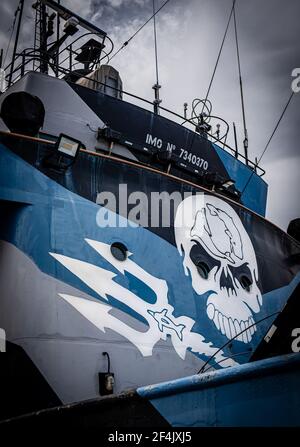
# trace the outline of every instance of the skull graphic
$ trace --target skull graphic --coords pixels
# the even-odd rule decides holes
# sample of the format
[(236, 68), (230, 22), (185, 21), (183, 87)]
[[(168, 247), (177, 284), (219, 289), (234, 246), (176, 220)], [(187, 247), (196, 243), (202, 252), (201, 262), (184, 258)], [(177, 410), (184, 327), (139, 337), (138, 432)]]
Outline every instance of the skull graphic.
[(175, 220), (175, 237), (178, 250), (183, 259), (184, 270), (186, 275), (190, 275), (193, 288), (198, 295), (208, 294), (206, 309), (207, 315), (221, 333), (229, 339), (235, 338), (243, 343), (249, 343), (256, 330), (253, 317), (253, 313), (258, 313), (262, 304), (262, 298), (258, 283), (258, 270), (255, 252), (251, 241), (238, 215), (228, 203), (214, 196), (203, 194), (198, 194), (185, 198), (178, 207)]

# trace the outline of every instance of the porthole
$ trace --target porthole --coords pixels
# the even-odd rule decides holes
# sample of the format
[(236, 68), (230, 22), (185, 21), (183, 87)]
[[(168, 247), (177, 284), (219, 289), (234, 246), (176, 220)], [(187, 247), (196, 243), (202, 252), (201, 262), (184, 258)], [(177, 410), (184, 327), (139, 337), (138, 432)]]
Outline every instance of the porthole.
[(127, 247), (122, 243), (120, 242), (115, 242), (111, 244), (110, 250), (113, 257), (119, 261), (124, 261), (127, 259), (128, 251)]
[(205, 263), (205, 262), (201, 261), (196, 264), (198, 272), (202, 279), (208, 279), (209, 274), (210, 270), (209, 266)]
[(240, 278), (240, 281), (241, 285), (245, 291), (250, 292), (250, 290), (252, 283), (251, 279), (247, 276), (246, 275), (242, 275)]

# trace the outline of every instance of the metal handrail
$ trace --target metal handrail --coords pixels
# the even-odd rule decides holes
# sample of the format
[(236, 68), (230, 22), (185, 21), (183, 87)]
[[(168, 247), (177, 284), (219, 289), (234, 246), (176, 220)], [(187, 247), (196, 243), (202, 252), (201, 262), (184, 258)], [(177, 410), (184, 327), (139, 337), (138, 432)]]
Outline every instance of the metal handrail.
[[(31, 62), (36, 60), (41, 61), (46, 61), (54, 72), (53, 68), (55, 68), (57, 75), (60, 73), (64, 75), (72, 73), (72, 70), (66, 68), (55, 64), (51, 64), (48, 59), (43, 58), (41, 55), (31, 55), (32, 52), (26, 54), (26, 50), (22, 50), (24, 51), (16, 55), (15, 61), (21, 57), (21, 63), (13, 70), (13, 74), (20, 70), (20, 74), (12, 80), (12, 84), (24, 76), (24, 74), (30, 71), (36, 71), (39, 69), (31, 70), (25, 70), (25, 67)], [(207, 136), (213, 140), (213, 142), (218, 143), (225, 148), (225, 147), (230, 150), (235, 158), (241, 158), (248, 163), (244, 164), (256, 172), (259, 171), (258, 175), (262, 177), (266, 171), (254, 162), (246, 158), (243, 154), (238, 152), (213, 134), (207, 133)], [(132, 93), (110, 86), (111, 89), (125, 95), (152, 106), (153, 108), (153, 102)], [(188, 119), (177, 113), (159, 105), (159, 110), (163, 111), (184, 121), (184, 124), (188, 123), (189, 125), (196, 126), (192, 119)], [(69, 52), (69, 58), (71, 58), (73, 54), (77, 54), (72, 48), (73, 41), (72, 43), (62, 50), (59, 54), (63, 54), (65, 51)], [(94, 83), (102, 86), (106, 86), (106, 84), (97, 80), (93, 80)], [(89, 80), (88, 76), (80, 76), (81, 78)], [(82, 37), (92, 33), (85, 33)], [(26, 60), (27, 56), (31, 57), (27, 60)], [(68, 56), (64, 61), (68, 60)]]
[[(89, 149), (80, 148), (79, 151), (88, 155), (102, 158), (136, 167), (157, 173), (176, 181), (202, 190), (217, 197), (224, 198), (229, 202), (238, 206), (242, 209), (256, 216), (270, 224), (278, 230), (283, 231), (273, 223), (269, 221), (263, 216), (252, 210), (243, 204), (234, 200), (227, 196), (225, 196), (213, 189), (209, 189), (204, 186), (186, 179), (177, 176), (167, 171), (161, 170), (136, 160), (129, 160), (125, 158), (121, 158), (114, 154), (97, 152)], [(11, 138), (18, 138), (33, 142), (55, 146), (56, 141), (39, 137), (34, 137), (22, 134), (0, 130), (0, 140), (2, 135)], [(53, 138), (53, 134), (48, 136)], [(103, 151), (107, 152), (104, 148)]]

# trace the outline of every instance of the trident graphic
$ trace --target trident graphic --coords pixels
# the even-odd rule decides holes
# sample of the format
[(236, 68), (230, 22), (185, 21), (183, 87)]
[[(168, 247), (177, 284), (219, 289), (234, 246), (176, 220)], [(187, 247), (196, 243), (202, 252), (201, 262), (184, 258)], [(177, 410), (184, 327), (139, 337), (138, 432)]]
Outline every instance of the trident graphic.
[(145, 301), (131, 291), (117, 283), (114, 279), (117, 275), (111, 271), (83, 261), (62, 255), (51, 253), (49, 254), (80, 279), (106, 301), (108, 301), (108, 295), (129, 307), (144, 318), (147, 322), (148, 330), (137, 330), (129, 326), (111, 313), (114, 309), (105, 303), (65, 294), (58, 295), (71, 305), (101, 331), (105, 332), (106, 327), (111, 329), (127, 339), (139, 349), (143, 356), (151, 356), (155, 345), (160, 340), (166, 340), (168, 335), (171, 339), (173, 346), (180, 358), (184, 359), (188, 348), (192, 349), (192, 352), (214, 358), (215, 362), (220, 362), (224, 368), (236, 364), (233, 360), (225, 357), (222, 351), (215, 354), (218, 350), (211, 342), (206, 342), (203, 336), (198, 333), (192, 331), (195, 321), (189, 317), (185, 316), (176, 317), (173, 315), (174, 309), (168, 302), (168, 289), (167, 282), (150, 274), (132, 260), (131, 253), (125, 262), (119, 261), (113, 257), (110, 251), (110, 245), (89, 239), (85, 239), (87, 243), (114, 267), (122, 276), (127, 272), (134, 276), (153, 290), (156, 296), (156, 301), (153, 305)]

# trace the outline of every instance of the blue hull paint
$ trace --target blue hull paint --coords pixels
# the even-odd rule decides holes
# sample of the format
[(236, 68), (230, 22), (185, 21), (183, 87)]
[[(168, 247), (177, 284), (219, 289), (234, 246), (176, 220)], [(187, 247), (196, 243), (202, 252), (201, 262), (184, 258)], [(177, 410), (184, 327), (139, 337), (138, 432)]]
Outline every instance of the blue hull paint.
[(170, 382), (140, 388), (137, 390), (138, 394), (148, 400), (172, 426), (185, 427), (300, 427), (300, 354), (291, 354), (227, 369), (190, 377)]
[[(123, 242), (133, 254), (131, 259), (155, 276), (166, 280), (169, 287), (169, 302), (175, 309), (175, 316), (186, 315), (196, 320), (195, 331), (205, 329), (206, 336), (220, 347), (227, 339), (215, 329), (206, 315), (205, 308), (206, 299), (200, 300), (191, 287), (190, 278), (184, 275), (181, 258), (178, 254), (177, 248), (157, 235), (142, 227), (128, 227), (123, 217), (117, 216), (119, 227), (111, 228), (99, 228), (96, 223), (99, 206), (68, 190), (46, 176), (16, 155), (4, 146), (0, 145), (1, 155), (0, 174), (1, 182), (0, 186), (1, 200), (19, 204), (9, 227), (2, 227), (0, 237), (12, 243), (34, 261), (41, 271), (101, 300), (98, 295), (78, 278), (52, 258), (48, 252), (58, 253), (106, 268), (113, 269), (107, 261), (101, 257), (85, 242), (85, 238), (102, 241), (108, 244), (117, 241)], [(256, 319), (260, 319), (281, 309), (300, 280), (300, 274), (293, 279), (290, 285), (263, 294), (264, 307)], [(259, 325), (249, 346), (253, 351), (264, 335), (275, 317)], [(133, 286), (129, 276), (115, 279), (130, 290)], [(135, 283), (134, 287), (141, 296), (147, 296), (148, 292), (143, 285)], [(113, 301), (114, 305), (138, 318), (137, 314)], [(247, 361), (251, 353), (249, 350), (249, 355), (240, 356), (239, 362), (243, 363)], [(241, 342), (235, 341), (238, 351), (241, 351)]]
[(241, 201), (245, 206), (259, 214), (265, 217), (267, 198), (268, 186), (261, 177), (253, 174), (253, 170), (243, 163), (237, 162), (237, 159), (214, 143), (214, 148), (222, 161), (230, 177), (236, 180), (235, 186), (239, 191), (243, 192), (241, 199)]
[[(115, 241), (123, 241), (133, 254), (132, 259), (156, 277), (163, 278), (168, 282), (170, 304), (174, 307), (176, 316), (186, 315), (196, 320), (195, 330), (205, 330), (205, 336), (219, 346), (227, 340), (215, 329), (208, 319), (200, 300), (191, 287), (190, 280), (183, 272), (181, 259), (175, 246), (148, 230), (140, 227), (99, 228), (96, 223), (99, 206), (62, 187), (1, 145), (0, 172), (0, 199), (5, 210), (5, 203), (15, 205), (9, 226), (2, 225), (0, 238), (12, 243), (35, 262), (41, 271), (90, 295), (99, 300), (99, 296), (79, 279), (49, 256), (49, 252), (58, 253), (106, 268), (113, 269), (104, 259), (99, 257), (86, 242), (85, 238), (101, 241), (110, 244)], [(251, 365), (244, 365), (225, 371), (193, 377), (155, 386), (139, 388), (138, 393), (149, 401), (172, 426), (258, 426), (299, 425), (299, 396), (293, 397), (299, 386), (299, 355), (272, 361), (267, 360)], [(300, 274), (292, 277), (289, 284), (267, 292), (263, 296), (264, 306), (257, 318), (262, 318), (282, 308), (300, 280)], [(271, 324), (272, 318), (259, 326), (249, 346), (254, 350)], [(115, 279), (129, 289), (133, 289), (142, 296), (147, 296), (144, 286), (133, 282), (131, 277)], [(121, 308), (116, 301), (111, 304), (138, 318), (129, 308)], [(249, 361), (250, 352), (239, 359), (241, 363)], [(234, 341), (237, 351), (241, 351), (242, 343)], [(119, 222), (126, 222), (122, 217), (118, 216)], [(273, 410), (275, 406), (279, 408), (278, 412)], [(252, 220), (250, 213), (246, 219)], [(226, 355), (232, 354), (226, 349)]]

